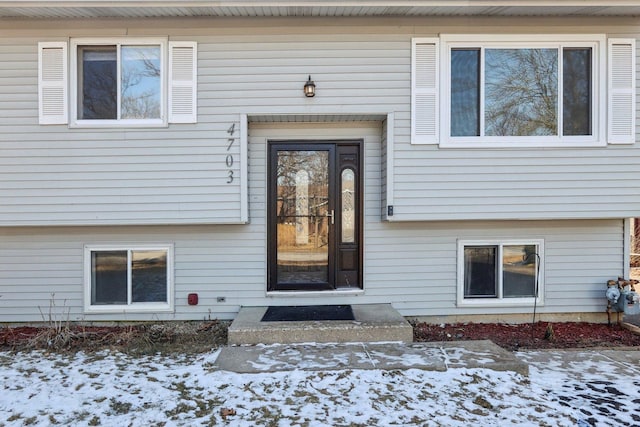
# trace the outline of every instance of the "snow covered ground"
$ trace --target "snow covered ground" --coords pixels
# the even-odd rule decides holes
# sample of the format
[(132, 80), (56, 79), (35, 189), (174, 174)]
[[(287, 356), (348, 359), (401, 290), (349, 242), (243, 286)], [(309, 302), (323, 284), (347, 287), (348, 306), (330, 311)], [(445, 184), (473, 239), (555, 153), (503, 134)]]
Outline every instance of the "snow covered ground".
[(635, 355), (627, 361), (614, 360), (605, 353), (589, 352), (522, 352), (517, 356), (531, 364), (529, 378), (510, 372), (500, 372), (484, 369), (450, 369), (445, 372), (415, 370), (391, 370), (291, 371), (254, 374), (238, 374), (218, 370), (215, 366), (217, 352), (198, 355), (138, 357), (104, 351), (92, 354), (51, 354), (35, 351), (15, 354), (0, 351), (0, 377), (2, 381), (0, 400), (0, 426), (46, 425), (159, 426), (225, 425), (230, 426), (387, 426), (391, 425), (414, 426), (596, 426), (640, 425), (640, 368)]

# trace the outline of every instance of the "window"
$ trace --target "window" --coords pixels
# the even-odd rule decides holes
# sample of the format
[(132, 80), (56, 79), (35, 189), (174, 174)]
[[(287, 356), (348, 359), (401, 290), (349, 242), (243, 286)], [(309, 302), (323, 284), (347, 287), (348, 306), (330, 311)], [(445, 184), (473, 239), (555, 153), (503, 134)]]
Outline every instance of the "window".
[(541, 274), (541, 265), (543, 258), (541, 241), (521, 241), (505, 242), (481, 241), (475, 242), (459, 242), (458, 255), (458, 282), (458, 305), (483, 305), (492, 304), (507, 305), (532, 304), (537, 296), (539, 305), (543, 298)]
[[(44, 42), (39, 44), (39, 96), (41, 124), (64, 124), (68, 123), (73, 127), (106, 127), (165, 126), (169, 123), (195, 123), (197, 118), (197, 61), (196, 42), (169, 42), (165, 39), (153, 38), (127, 39), (72, 39), (70, 45), (70, 69), (67, 78), (66, 64), (67, 42)], [(70, 93), (70, 115), (67, 114), (67, 86)]]
[(604, 35), (445, 35), (440, 38), (414, 39), (412, 54), (412, 144), (439, 144), (445, 147), (485, 148), (595, 146), (611, 143), (633, 143), (635, 139), (634, 41), (627, 39), (610, 39), (607, 44)]
[(87, 246), (85, 250), (86, 288), (86, 296), (85, 300), (87, 311), (91, 312), (126, 311), (172, 311), (172, 248), (167, 246), (126, 248), (114, 246), (91, 247)]
[(76, 60), (72, 65), (72, 78), (76, 83), (75, 92), (75, 114), (76, 124), (127, 124), (164, 125), (165, 110), (163, 101), (166, 95), (163, 90), (166, 66), (164, 56), (166, 42), (162, 40), (125, 40), (117, 42), (89, 40), (74, 40), (72, 44)]
[(593, 70), (593, 48), (566, 47), (562, 48), (452, 48), (450, 66), (450, 137), (483, 136), (501, 137), (544, 136), (592, 136), (593, 118), (592, 74)]
[(162, 45), (152, 45), (77, 46), (78, 60), (77, 116), (79, 120), (108, 120), (151, 119), (162, 120), (162, 80), (163, 74), (161, 64)]

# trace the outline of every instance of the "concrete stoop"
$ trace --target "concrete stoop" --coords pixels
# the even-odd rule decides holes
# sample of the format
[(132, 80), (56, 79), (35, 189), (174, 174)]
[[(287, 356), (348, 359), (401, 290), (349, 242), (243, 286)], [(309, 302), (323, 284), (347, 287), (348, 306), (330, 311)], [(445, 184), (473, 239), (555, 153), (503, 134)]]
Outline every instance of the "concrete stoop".
[(354, 317), (354, 321), (291, 321), (265, 322), (261, 321), (268, 307), (242, 307), (228, 330), (228, 345), (237, 345), (311, 343), (388, 342), (398, 342), (411, 343), (413, 339), (413, 327), (389, 304), (361, 304), (352, 306)]

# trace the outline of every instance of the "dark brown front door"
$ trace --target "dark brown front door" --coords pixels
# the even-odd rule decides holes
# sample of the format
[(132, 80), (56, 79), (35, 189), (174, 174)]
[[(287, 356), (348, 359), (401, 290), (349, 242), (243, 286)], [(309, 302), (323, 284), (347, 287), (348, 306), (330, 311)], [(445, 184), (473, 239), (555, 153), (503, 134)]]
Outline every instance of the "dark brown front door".
[(360, 141), (335, 141), (331, 142), (273, 142), (269, 143), (268, 238), (269, 265), (268, 290), (331, 290), (339, 288), (360, 288), (362, 281), (362, 253), (361, 249), (362, 231), (362, 214)]

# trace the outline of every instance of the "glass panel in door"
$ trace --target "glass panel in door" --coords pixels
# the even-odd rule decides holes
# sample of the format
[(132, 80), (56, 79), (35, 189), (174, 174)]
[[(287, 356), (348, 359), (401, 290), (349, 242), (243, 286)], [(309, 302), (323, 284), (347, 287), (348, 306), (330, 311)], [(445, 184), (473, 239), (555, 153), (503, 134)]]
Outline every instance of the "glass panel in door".
[(321, 150), (278, 150), (276, 162), (276, 213), (275, 217), (276, 227), (276, 283), (292, 285), (299, 289), (308, 285), (310, 289), (330, 283), (329, 270), (329, 228), (333, 219), (329, 204), (329, 170), (330, 152)]

